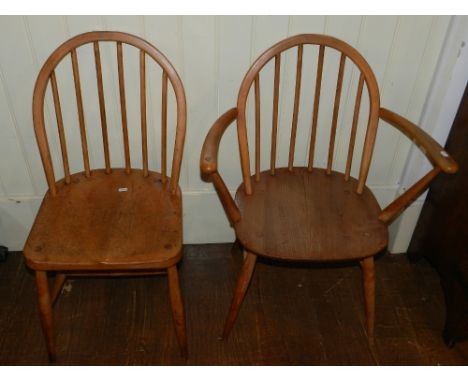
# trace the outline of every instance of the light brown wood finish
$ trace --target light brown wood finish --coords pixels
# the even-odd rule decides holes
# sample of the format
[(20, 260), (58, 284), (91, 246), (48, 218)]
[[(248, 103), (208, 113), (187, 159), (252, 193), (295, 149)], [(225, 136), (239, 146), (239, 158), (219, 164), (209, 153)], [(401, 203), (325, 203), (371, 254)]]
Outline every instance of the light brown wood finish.
[(41, 322), (50, 361), (54, 361), (56, 359), (55, 338), (53, 327), (52, 305), (49, 291), (49, 287), (46, 272), (40, 271), (36, 271), (36, 283), (38, 298), (38, 305)]
[(56, 276), (53, 287), (51, 293), (51, 302), (52, 306), (55, 304), (62, 291), (64, 285), (66, 281), (66, 275), (62, 273), (58, 273)]
[(386, 122), (394, 126), (416, 144), (432, 163), (440, 168), (446, 173), (452, 174), (458, 172), (458, 165), (448, 153), (429, 135), (418, 126), (396, 113), (381, 107), (379, 117)]
[(119, 88), (120, 97), (121, 115), (121, 119), (123, 134), (124, 151), (125, 161), (125, 168), (127, 173), (130, 173), (131, 169), (129, 142), (128, 134), (127, 117), (126, 99), (125, 88), (124, 71), (123, 62), (123, 55), (122, 42), (118, 41), (117, 44), (117, 56), (118, 66)]
[(433, 178), (441, 172), (440, 168), (437, 167), (433, 169), (417, 182), (409, 188), (401, 195), (383, 210), (379, 215), (379, 219), (386, 224), (390, 224), (395, 219), (414, 201), (427, 189), (429, 185)]
[[(238, 242), (252, 256), (267, 257), (281, 260), (318, 262), (354, 260), (361, 263), (366, 310), (368, 337), (373, 338), (375, 294), (374, 256), (386, 248), (388, 240), (388, 223), (424, 190), (440, 169), (436, 168), (383, 211), (369, 188), (365, 185), (373, 151), (379, 117), (394, 125), (416, 142), (436, 165), (446, 172), (456, 172), (456, 165), (427, 134), (405, 119), (380, 107), (379, 91), (374, 74), (365, 59), (353, 48), (344, 42), (329, 36), (315, 35), (296, 35), (279, 42), (264, 52), (252, 65), (242, 81), (237, 100), (237, 109), (232, 109), (219, 118), (208, 133), (202, 150), (201, 171), (213, 181), (235, 231)], [(246, 117), (246, 102), (253, 85), (257, 96), (260, 72), (274, 56), (275, 62), (272, 127), (272, 140), (270, 169), (259, 173), (257, 160), (254, 175), (251, 175)], [(299, 103), (303, 45), (319, 45), (309, 153), (306, 167), (294, 167), (294, 153)], [(295, 47), (298, 53), (292, 127), (288, 167), (276, 169), (276, 156), (280, 67), (281, 53)], [(331, 123), (327, 166), (324, 170), (313, 168), (325, 52), (325, 49), (335, 49), (341, 56), (337, 77), (335, 98)], [(345, 174), (333, 171), (333, 158), (345, 64), (348, 59), (354, 64), (360, 74), (358, 82)], [(217, 161), (220, 139), (228, 125), (236, 118), (243, 181), (236, 193), (236, 202), (233, 201), (217, 169)], [(369, 111), (358, 180), (350, 176), (364, 85), (369, 96)], [(252, 257), (247, 257), (234, 294), (233, 303), (225, 325), (225, 335), (230, 331), (235, 320), (253, 270)], [(256, 137), (261, 134), (256, 123)]]
[(332, 169), (333, 158), (334, 152), (334, 147), (336, 134), (337, 124), (341, 95), (343, 80), (344, 69), (346, 57), (343, 53), (341, 55), (337, 82), (335, 98), (333, 112), (332, 123), (330, 135), (330, 139), (328, 155), (327, 169), (327, 173), (330, 174)]
[(252, 184), (253, 190), (252, 195), (246, 195), (241, 184), (236, 193), (236, 201), (242, 218), (235, 224), (236, 236), (244, 248), (261, 256), (293, 261), (325, 261), (356, 260), (376, 254), (386, 247), (388, 240), (387, 226), (377, 219), (381, 210), (371, 191), (366, 187), (361, 196), (354, 191), (358, 180), (351, 178), (347, 183), (341, 173), (334, 172), (327, 174), (325, 169), (314, 169), (311, 173), (305, 168), (295, 167), (292, 172), (287, 168), (279, 168), (274, 176), (265, 171), (261, 173), (260, 181)]
[(301, 88), (302, 66), (303, 48), (302, 44), (298, 46), (297, 57), (296, 77), (293, 115), (291, 131), (290, 142), (289, 154), (288, 165), (289, 170), (291, 171), (294, 165), (294, 156), (296, 139), (298, 119), (299, 107), (300, 96)]
[(261, 113), (260, 104), (260, 80), (258, 74), (255, 80), (255, 180), (258, 182), (260, 174), (260, 160), (261, 156), (260, 149), (261, 151), (260, 141), (261, 137), (260, 132), (260, 117)]
[(27, 265), (33, 269), (48, 271), (55, 270), (59, 271), (76, 270), (82, 271), (163, 269), (173, 265), (180, 260), (182, 244), (181, 205), (181, 191), (176, 195), (172, 194), (168, 185), (162, 183), (160, 174), (151, 171), (147, 177), (143, 176), (142, 170), (135, 169), (128, 175), (124, 169), (113, 169), (111, 176), (103, 170), (94, 170), (92, 176), (88, 178), (82, 173), (72, 175), (71, 185), (66, 185), (63, 181), (57, 182), (57, 194), (53, 198), (49, 193), (45, 196), (24, 249)]
[(167, 79), (167, 75), (163, 70), (162, 79), (162, 100), (161, 123), (161, 166), (162, 182), (165, 183), (167, 179), (167, 156), (166, 152), (167, 130), (167, 84), (168, 86)]
[(356, 98), (351, 131), (350, 135), (350, 139), (347, 160), (346, 164), (345, 177), (345, 181), (349, 180), (350, 175), (355, 143), (359, 113), (364, 82), (364, 78), (361, 73), (359, 80), (358, 88)]
[[(160, 274), (168, 274), (177, 335), (183, 354), (187, 351), (183, 308), (176, 267), (182, 256), (182, 196), (178, 183), (185, 135), (186, 115), (185, 95), (181, 81), (171, 64), (154, 46), (135, 36), (117, 32), (90, 32), (72, 38), (57, 48), (46, 61), (37, 78), (33, 99), (33, 117), (36, 136), (49, 188), (44, 198), (24, 248), (25, 263), (36, 272), (40, 313), (50, 358), (54, 360), (56, 352), (53, 338), (51, 305), (57, 299), (66, 277), (75, 276), (136, 276)], [(53, 169), (44, 122), (44, 96), (49, 79), (52, 85), (59, 129), (64, 166), (68, 167), (57, 84), (54, 73), (55, 67), (70, 53), (72, 62), (85, 171), (69, 175), (65, 172), (65, 179), (56, 181)], [(163, 182), (161, 174), (149, 169), (147, 150), (146, 89), (145, 57), (151, 57), (162, 69), (165, 76), (164, 86), (166, 94), (169, 80), (176, 96), (177, 108), (176, 138), (171, 175), (164, 170), (164, 176), (167, 182)], [(78, 64), (77, 48), (85, 44), (93, 44), (95, 60), (105, 163), (105, 169), (90, 169), (87, 150), (86, 133)], [(100, 40), (116, 42), (121, 113), (124, 141), (125, 169), (111, 168), (107, 130), (106, 116), (99, 45)], [(140, 102), (142, 137), (143, 169), (131, 169), (127, 125), (123, 51), (124, 43), (138, 49), (140, 54), (140, 99), (131, 101)], [(51, 296), (48, 289), (47, 271), (59, 271)]]
[(63, 119), (62, 114), (58, 89), (55, 73), (53, 70), (50, 77), (55, 111), (60, 143), (61, 148), (64, 171), (65, 182), (70, 184), (70, 174), (68, 158), (67, 148), (63, 123)]
[(143, 50), (140, 50), (140, 110), (141, 126), (142, 148), (143, 176), (148, 176), (148, 154), (147, 131), (146, 98), (146, 76), (145, 53)]
[(379, 91), (376, 79), (369, 65), (360, 53), (355, 49), (345, 42), (330, 36), (311, 34), (303, 34), (290, 37), (277, 43), (263, 53), (252, 65), (243, 79), (239, 92), (237, 101), (238, 117), (238, 132), (242, 173), (244, 186), (248, 194), (251, 194), (250, 166), (249, 151), (248, 146), (246, 118), (246, 105), (249, 92), (256, 76), (261, 70), (272, 58), (293, 47), (301, 45), (310, 44), (332, 48), (341, 52), (342, 56), (342, 62), (345, 58), (349, 58), (358, 68), (364, 77), (370, 99), (369, 121), (361, 164), (359, 182), (357, 186), (358, 193), (362, 192), (368, 172), (372, 155), (374, 141), (377, 127), (380, 104)]
[(455, 174), (458, 170), (458, 165), (444, 149), (431, 137), (419, 127), (403, 117), (387, 109), (380, 108), (380, 118), (394, 126), (404, 134), (416, 144), (431, 162), (435, 167), (408, 189), (381, 212), (379, 219), (387, 224), (389, 224), (397, 217), (420, 195), (428, 188), (431, 181), (442, 171), (449, 174)]
[(84, 116), (80, 79), (78, 62), (77, 58), (76, 49), (71, 49), (71, 56), (75, 86), (78, 113), (81, 139), (83, 158), (85, 173), (88, 178), (90, 175), (90, 169), (88, 149)]
[(316, 77), (316, 81), (314, 101), (312, 122), (311, 133), (311, 137), (309, 149), (308, 170), (311, 171), (313, 167), (314, 156), (315, 150), (315, 146), (317, 129), (317, 125), (319, 110), (320, 98), (322, 77), (323, 69), (324, 55), (325, 47), (322, 45), (320, 45), (319, 52), (317, 70)]
[(238, 277), (230, 309), (223, 329), (222, 338), (225, 339), (227, 338), (235, 322), (251, 280), (255, 267), (257, 256), (247, 251), (244, 251), (244, 263)]
[(200, 167), (203, 175), (212, 180), (228, 216), (229, 219), (232, 225), (240, 219), (240, 214), (236, 204), (225, 184), (218, 172), (218, 154), (220, 141), (226, 129), (237, 118), (237, 109), (233, 108), (222, 115), (214, 124), (210, 130), (204, 142), (200, 159)]
[(168, 271), (169, 289), (170, 299), (173, 317), (177, 337), (181, 351), (181, 355), (185, 358), (189, 357), (188, 356), (187, 341), (186, 332), (185, 315), (183, 302), (178, 275), (177, 266), (175, 265), (168, 268), (167, 273)]
[(96, 41), (93, 43), (94, 47), (95, 63), (98, 88), (99, 103), (101, 122), (103, 145), (104, 156), (106, 172), (109, 174), (111, 170), (109, 148), (107, 121), (105, 105), (104, 91), (103, 89), (102, 68), (100, 54), (99, 42)]
[(276, 162), (277, 137), (278, 117), (279, 92), (280, 77), (281, 65), (281, 55), (279, 54), (275, 56), (275, 65), (274, 88), (273, 105), (272, 128), (272, 136), (271, 159), (270, 167), (271, 171), (271, 174), (275, 174)]

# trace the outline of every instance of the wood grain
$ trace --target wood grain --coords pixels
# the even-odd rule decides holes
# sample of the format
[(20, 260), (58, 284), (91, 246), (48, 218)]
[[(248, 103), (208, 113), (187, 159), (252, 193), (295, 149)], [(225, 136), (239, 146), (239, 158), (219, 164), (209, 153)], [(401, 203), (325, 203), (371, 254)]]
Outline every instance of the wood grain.
[[(49, 188), (44, 198), (24, 248), (24, 255), (27, 265), (36, 272), (39, 308), (42, 325), (50, 360), (55, 360), (57, 352), (54, 341), (52, 318), (52, 305), (60, 294), (66, 278), (75, 275), (92, 277), (115, 276), (140, 276), (158, 273), (168, 274), (171, 301), (177, 334), (182, 353), (187, 354), (184, 313), (176, 266), (182, 256), (182, 210), (181, 193), (178, 183), (185, 135), (186, 121), (185, 93), (178, 75), (164, 56), (154, 47), (138, 37), (118, 32), (90, 32), (72, 38), (61, 45), (50, 55), (38, 75), (33, 98), (33, 112), (34, 128)], [(166, 175), (166, 130), (167, 107), (162, 108), (162, 156), (162, 174), (149, 170), (147, 145), (146, 94), (146, 55), (155, 60), (163, 70), (163, 107), (170, 79), (176, 96), (177, 106), (177, 124), (171, 178)], [(79, 46), (93, 43), (94, 49), (105, 163), (106, 168), (94, 170), (91, 177), (89, 161), (77, 52)], [(85, 172), (70, 175), (67, 170), (66, 148), (61, 117), (61, 111), (54, 71), (56, 66), (67, 53), (71, 54)], [(125, 169), (110, 168), (110, 163), (102, 72), (99, 48), (99, 41), (112, 41), (116, 44)], [(129, 135), (127, 123), (127, 104), (123, 58), (123, 43), (139, 49), (141, 130), (143, 169), (131, 169)], [(65, 179), (57, 182), (54, 175), (44, 123), (44, 95), (49, 77), (51, 80), (65, 169)], [(46, 277), (48, 271), (59, 271), (51, 298)]]
[(329, 261), (359, 259), (376, 254), (386, 247), (388, 240), (387, 226), (378, 220), (380, 208), (371, 191), (367, 187), (361, 196), (354, 191), (358, 180), (351, 178), (347, 183), (341, 173), (332, 172), (329, 176), (323, 168), (310, 172), (305, 168), (296, 168), (291, 172), (283, 167), (273, 176), (267, 172), (262, 172), (260, 181), (254, 183), (252, 195), (248, 196), (241, 185), (237, 191), (236, 200), (242, 218), (235, 226), (237, 238), (245, 248), (259, 255), (287, 260), (306, 261)]
[(102, 72), (102, 68), (100, 54), (99, 42), (95, 41), (93, 44), (94, 48), (95, 61), (98, 89), (99, 103), (101, 123), (103, 144), (104, 158), (105, 162), (106, 174), (111, 172), (109, 146), (108, 132), (107, 125), (107, 117), (106, 113), (104, 92), (103, 85)]
[[(179, 276), (185, 304), (190, 355), (186, 361), (180, 354), (168, 299), (169, 289), (166, 276), (129, 278), (71, 278), (56, 305), (54, 311), (57, 329), (58, 365), (347, 365), (468, 365), (468, 341), (460, 342), (453, 348), (446, 347), (440, 337), (445, 317), (444, 298), (437, 273), (426, 261), (409, 262), (406, 256), (386, 254), (376, 260), (376, 319), (374, 347), (370, 348), (367, 340), (360, 270), (358, 266), (336, 266), (329, 264), (286, 264), (259, 258), (247, 293), (238, 316), (237, 322), (226, 341), (218, 341), (231, 300), (233, 288), (243, 263), (242, 251), (231, 244), (184, 245), (184, 259), (179, 268)], [(24, 270), (21, 253), (12, 253), (0, 268), (0, 365), (49, 365), (36, 307), (35, 277)]]
[(129, 142), (128, 132), (127, 117), (126, 95), (125, 90), (125, 79), (123, 61), (123, 51), (122, 42), (118, 41), (117, 44), (117, 55), (118, 69), (119, 85), (120, 103), (121, 119), (123, 139), (124, 150), (125, 164), (125, 171), (129, 174), (131, 170), (131, 164)]
[(76, 49), (71, 49), (71, 57), (75, 87), (75, 91), (77, 103), (78, 117), (79, 121), (81, 142), (83, 158), (84, 167), (86, 176), (89, 177), (90, 175), (90, 167), (88, 149), (87, 138), (85, 124), (83, 104), (82, 97), (80, 76), (77, 56)]
[(313, 110), (311, 131), (311, 135), (309, 151), (308, 166), (308, 170), (311, 171), (313, 167), (317, 129), (317, 124), (319, 112), (320, 98), (322, 78), (325, 46), (321, 45), (320, 44), (316, 77), (315, 92)]
[(113, 169), (112, 175), (107, 175), (104, 170), (95, 170), (92, 177), (88, 178), (82, 173), (72, 175), (72, 181), (70, 186), (58, 181), (56, 197), (46, 194), (24, 249), (27, 265), (36, 270), (128, 270), (165, 268), (178, 262), (181, 256), (182, 234), (181, 211), (181, 193), (173, 195), (168, 186), (161, 183), (161, 175), (150, 171), (148, 177), (144, 177), (141, 170), (135, 170), (128, 174), (124, 169)]

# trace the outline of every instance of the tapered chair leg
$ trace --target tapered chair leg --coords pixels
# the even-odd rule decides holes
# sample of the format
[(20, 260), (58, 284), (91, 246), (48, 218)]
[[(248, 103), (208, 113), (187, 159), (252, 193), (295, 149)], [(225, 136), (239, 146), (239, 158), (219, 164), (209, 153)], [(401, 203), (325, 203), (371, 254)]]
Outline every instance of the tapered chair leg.
[(178, 275), (177, 266), (173, 266), (168, 269), (168, 275), (169, 287), (170, 299), (174, 323), (178, 342), (181, 350), (181, 354), (184, 358), (188, 358), (187, 342), (186, 331), (185, 316), (183, 302)]
[(56, 276), (55, 280), (54, 285), (51, 292), (51, 299), (52, 307), (56, 302), (57, 300), (60, 295), (66, 280), (66, 276), (62, 273), (58, 273)]
[(252, 277), (256, 262), (257, 256), (247, 251), (244, 251), (244, 263), (241, 270), (240, 274), (238, 278), (230, 308), (224, 327), (222, 338), (225, 339), (229, 334), (235, 322), (238, 315), (239, 311)]
[(48, 281), (46, 272), (42, 271), (36, 271), (36, 282), (38, 297), (38, 303), (39, 311), (44, 337), (45, 337), (49, 360), (53, 362), (56, 358), (56, 354), (55, 341), (53, 330), (53, 323), (51, 299), (50, 298)]
[(374, 337), (375, 309), (375, 280), (374, 259), (373, 257), (369, 257), (362, 260), (360, 263), (362, 271), (364, 292), (365, 308), (367, 323), (367, 332), (369, 341), (373, 342)]

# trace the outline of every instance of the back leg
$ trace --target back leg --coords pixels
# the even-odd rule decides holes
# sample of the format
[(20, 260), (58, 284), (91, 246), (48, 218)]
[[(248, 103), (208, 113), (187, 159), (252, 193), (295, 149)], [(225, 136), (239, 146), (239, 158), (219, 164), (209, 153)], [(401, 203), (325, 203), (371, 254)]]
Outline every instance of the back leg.
[(170, 299), (174, 323), (175, 326), (177, 339), (181, 350), (181, 354), (184, 358), (188, 358), (187, 342), (186, 331), (185, 316), (183, 302), (178, 275), (177, 266), (175, 265), (167, 269), (168, 275), (169, 287)]
[(55, 361), (56, 357), (55, 338), (54, 340), (53, 325), (52, 308), (51, 301), (49, 291), (49, 287), (46, 272), (42, 271), (36, 271), (36, 282), (38, 297), (38, 303), (39, 311), (43, 332), (46, 342), (47, 349), (50, 361)]
[(55, 304), (59, 296), (60, 295), (66, 280), (66, 276), (62, 273), (58, 273), (56, 276), (53, 288), (52, 289), (51, 296), (51, 300), (52, 306)]

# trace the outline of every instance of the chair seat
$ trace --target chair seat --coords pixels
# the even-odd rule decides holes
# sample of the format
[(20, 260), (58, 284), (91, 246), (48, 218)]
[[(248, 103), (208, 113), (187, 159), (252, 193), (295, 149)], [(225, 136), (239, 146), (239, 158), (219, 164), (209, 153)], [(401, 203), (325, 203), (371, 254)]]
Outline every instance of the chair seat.
[(40, 208), (24, 249), (24, 254), (28, 265), (35, 270), (56, 270), (65, 271), (84, 270), (88, 271), (109, 270), (142, 270), (166, 268), (178, 262), (182, 251), (181, 197), (180, 188), (175, 195), (170, 192), (169, 182), (162, 183), (159, 174), (152, 172), (145, 178), (140, 170), (133, 170), (127, 175), (123, 169), (113, 169), (110, 175), (103, 170), (95, 170), (88, 179), (83, 173), (74, 174), (69, 185), (65, 184), (63, 180), (57, 183), (57, 193), (55, 197), (47, 193)]
[(242, 184), (237, 191), (236, 199), (241, 215), (241, 220), (236, 223), (235, 228), (237, 238), (246, 249), (258, 255), (287, 260), (310, 261), (327, 261), (359, 259), (376, 254), (385, 248), (388, 242), (388, 230), (385, 224), (377, 220), (381, 210), (372, 192), (366, 187), (361, 195), (356, 193), (357, 179), (351, 178), (346, 182), (342, 173), (333, 172), (328, 175), (324, 169), (314, 169), (310, 172), (305, 168), (294, 168), (291, 172), (286, 168), (279, 168), (273, 176), (267, 171), (261, 173), (259, 182), (252, 177), (252, 195), (246, 195)]

